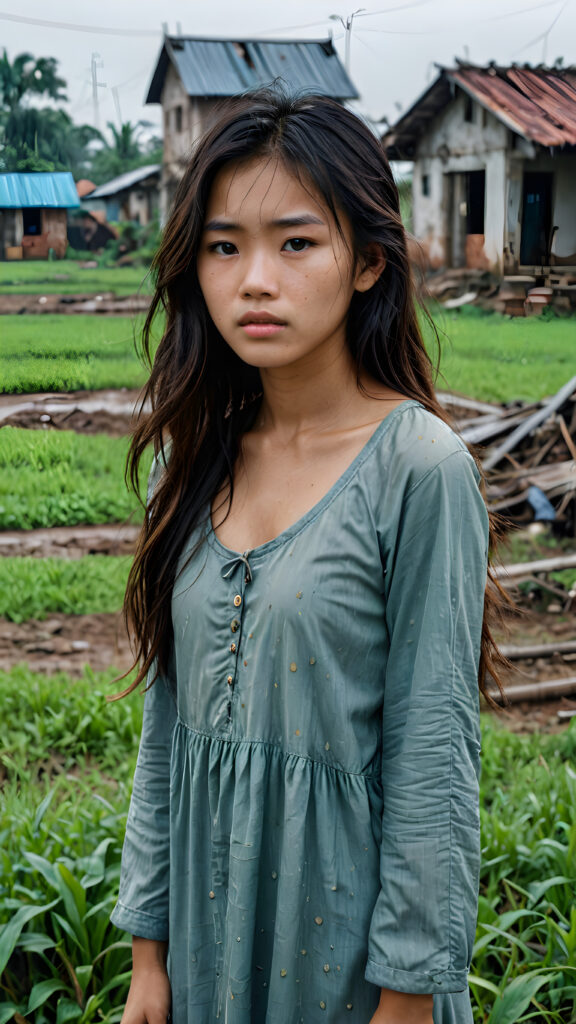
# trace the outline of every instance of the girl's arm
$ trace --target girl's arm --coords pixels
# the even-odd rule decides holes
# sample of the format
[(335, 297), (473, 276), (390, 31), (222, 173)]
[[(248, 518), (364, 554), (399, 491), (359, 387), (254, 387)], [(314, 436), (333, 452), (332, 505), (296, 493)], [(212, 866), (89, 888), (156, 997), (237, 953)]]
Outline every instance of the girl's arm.
[(131, 985), (125, 1009), (120, 1024), (166, 1024), (171, 1004), (170, 986), (166, 969), (167, 944), (134, 936), (133, 941), (133, 968)]
[(433, 995), (414, 995), (398, 992), (388, 989), (382, 989), (379, 1006), (369, 1024), (433, 1024)]
[[(366, 978), (372, 983), (399, 992), (425, 995), (465, 991), (475, 929), (479, 864), (479, 811), (478, 806), (479, 726), (477, 673), (486, 576), (487, 513), (477, 485), (477, 474), (472, 460), (464, 448), (440, 452), (421, 446), (425, 458), (406, 491), (398, 521), (396, 541), (385, 550), (386, 618), (390, 642), (384, 693), (382, 759), (383, 813), (381, 851), (381, 888), (372, 917)], [(384, 1010), (375, 1022), (395, 1019)]]
[(111, 916), (112, 922), (134, 936), (164, 942), (168, 939), (169, 893), (170, 883), (170, 759), (173, 731), (176, 719), (175, 701), (168, 683), (162, 676), (145, 693), (143, 725), (123, 848), (119, 897)]

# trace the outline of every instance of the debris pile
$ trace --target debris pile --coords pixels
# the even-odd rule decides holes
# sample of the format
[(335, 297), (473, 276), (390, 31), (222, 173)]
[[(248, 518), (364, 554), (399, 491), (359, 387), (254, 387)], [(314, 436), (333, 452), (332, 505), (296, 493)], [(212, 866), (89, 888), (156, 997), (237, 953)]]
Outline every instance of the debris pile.
[(465, 305), (472, 304), (488, 311), (493, 311), (512, 316), (527, 316), (540, 315), (548, 306), (560, 313), (568, 314), (576, 310), (576, 273), (575, 269), (551, 267), (540, 275), (506, 275), (501, 279), (488, 271), (469, 268), (456, 268), (433, 274), (426, 279), (426, 292), (446, 309), (456, 309)]
[(576, 376), (570, 380), (551, 398), (531, 404), (517, 402), (503, 406), (484, 403), (455, 395), (444, 394), (439, 397), (453, 412), (462, 437), (478, 454), (487, 478), (487, 496), (490, 507), (515, 525), (525, 526), (531, 523), (554, 523), (564, 535), (576, 536)]
[[(439, 394), (440, 399), (453, 415), (461, 435), (475, 452), (485, 472), (488, 504), (492, 510), (501, 514), (507, 524), (533, 532), (550, 531), (565, 537), (576, 537), (576, 375), (552, 397), (532, 404), (493, 405), (453, 394)], [(496, 571), (499, 583), (518, 594), (518, 587), (528, 585), (528, 597), (545, 594), (548, 614), (554, 612), (568, 630), (566, 637), (505, 648), (504, 652), (517, 668), (505, 685), (506, 699), (512, 702), (559, 700), (565, 702), (556, 713), (560, 722), (576, 715), (576, 677), (572, 663), (576, 657), (574, 630), (570, 634), (570, 617), (576, 607), (576, 583), (563, 584), (572, 578), (576, 565), (576, 553), (559, 552), (557, 557), (503, 566)], [(530, 665), (548, 664), (553, 678), (543, 679), (540, 671), (534, 679)], [(492, 692), (495, 699), (501, 700), (495, 688)]]

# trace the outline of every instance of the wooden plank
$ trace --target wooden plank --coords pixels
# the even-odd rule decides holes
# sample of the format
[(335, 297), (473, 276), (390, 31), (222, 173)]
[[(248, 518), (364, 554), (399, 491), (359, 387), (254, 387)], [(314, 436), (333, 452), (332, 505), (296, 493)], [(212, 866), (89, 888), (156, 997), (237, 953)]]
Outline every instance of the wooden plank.
[(576, 568), (576, 554), (561, 556), (554, 558), (495, 567), (494, 572), (497, 579), (516, 578), (520, 578), (524, 576), (563, 570), (563, 569)]
[(576, 389), (576, 376), (574, 376), (540, 409), (530, 416), (521, 424), (484, 460), (483, 466), (485, 471), (491, 469), (502, 459), (504, 455), (511, 451), (527, 436), (547, 419), (569, 399)]
[(567, 654), (576, 652), (576, 640), (571, 641), (562, 641), (555, 643), (529, 644), (520, 646), (512, 645), (500, 645), (500, 652), (509, 660), (514, 660), (538, 658), (548, 658), (557, 655)]
[(566, 677), (567, 678), (515, 685), (505, 687), (503, 698), (498, 690), (490, 689), (490, 695), (497, 703), (503, 703), (507, 700), (511, 703), (522, 701), (536, 701), (556, 698), (576, 693), (576, 676)]

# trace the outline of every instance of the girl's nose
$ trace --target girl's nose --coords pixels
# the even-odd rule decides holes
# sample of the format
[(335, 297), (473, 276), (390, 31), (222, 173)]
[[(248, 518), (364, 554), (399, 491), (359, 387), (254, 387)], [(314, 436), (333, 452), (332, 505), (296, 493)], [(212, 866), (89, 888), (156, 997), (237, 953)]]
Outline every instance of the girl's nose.
[(256, 253), (246, 258), (240, 291), (244, 297), (273, 296), (278, 295), (278, 280), (273, 261), (263, 253)]

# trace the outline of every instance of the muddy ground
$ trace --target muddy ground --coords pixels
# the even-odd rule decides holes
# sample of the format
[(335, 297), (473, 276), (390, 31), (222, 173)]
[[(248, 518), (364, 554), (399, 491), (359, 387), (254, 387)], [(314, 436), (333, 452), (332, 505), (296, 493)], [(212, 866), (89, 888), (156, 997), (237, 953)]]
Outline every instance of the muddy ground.
[(29, 429), (42, 429), (71, 430), (79, 433), (96, 434), (100, 433), (115, 437), (129, 434), (134, 427), (134, 411), (139, 400), (139, 391), (125, 388), (119, 390), (79, 391), (67, 393), (44, 393), (13, 395), (0, 395), (0, 427), (9, 425)]
[(139, 530), (139, 526), (123, 524), (108, 524), (95, 526), (56, 527), (32, 530), (0, 531), (0, 557), (9, 556), (22, 556), (79, 558), (89, 554), (122, 555), (132, 555)]
[(96, 295), (92, 293), (78, 294), (11, 294), (3, 293), (0, 305), (0, 315), (60, 314), (69, 314), (126, 315), (131, 316), (147, 311), (150, 304), (150, 296), (143, 294), (136, 294), (125, 296), (118, 296), (113, 292), (103, 292)]

